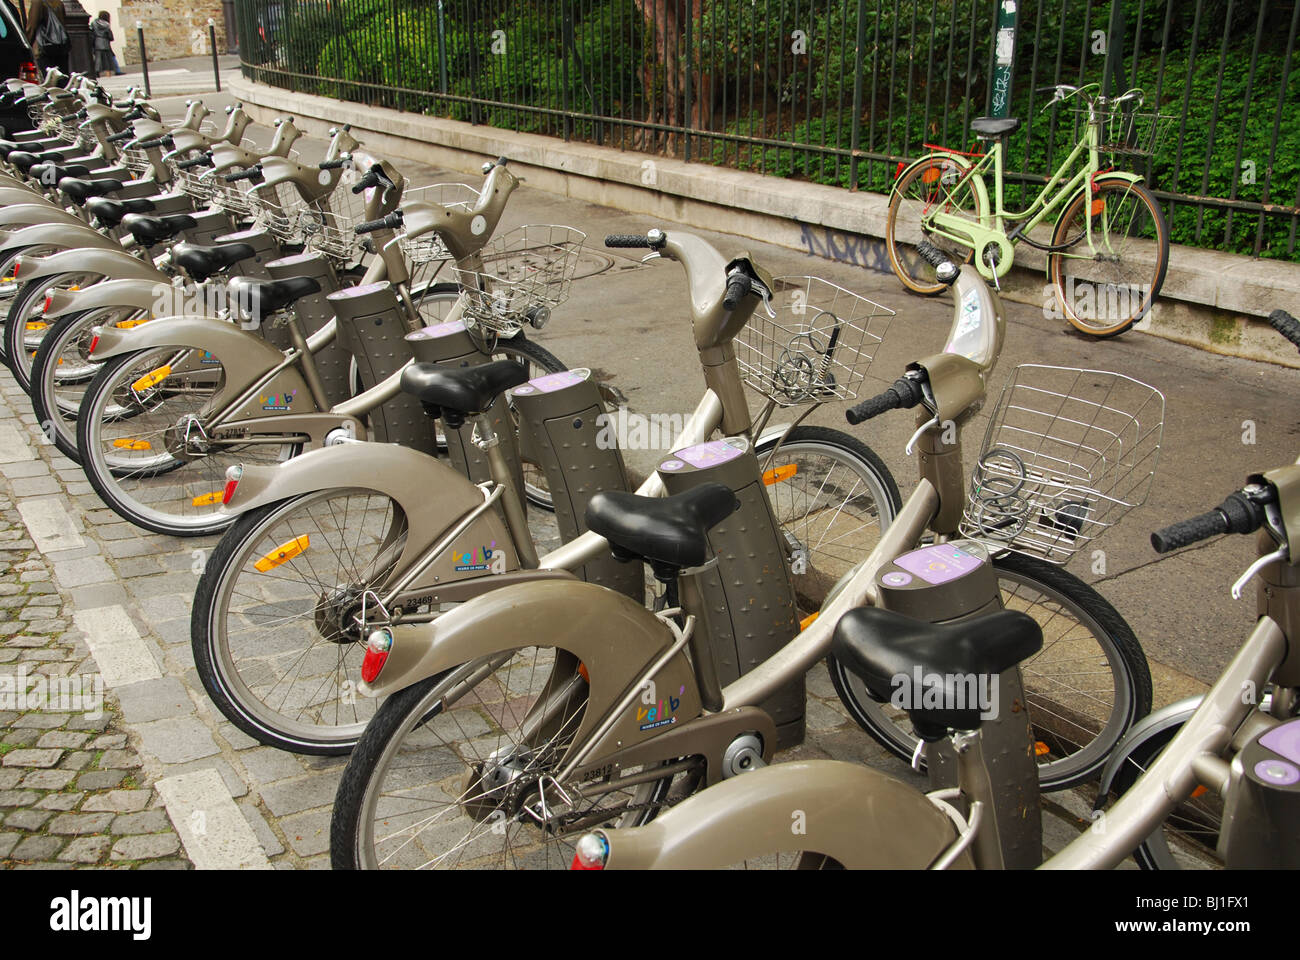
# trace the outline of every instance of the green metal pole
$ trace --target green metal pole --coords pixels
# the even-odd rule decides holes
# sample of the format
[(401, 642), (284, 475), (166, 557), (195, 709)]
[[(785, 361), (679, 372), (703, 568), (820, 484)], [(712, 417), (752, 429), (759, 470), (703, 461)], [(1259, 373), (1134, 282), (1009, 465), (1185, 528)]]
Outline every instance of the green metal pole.
[(1011, 98), (1016, 26), (1020, 0), (1000, 0), (996, 22), (994, 65), (990, 98), (990, 116), (1004, 118), (1008, 116)]

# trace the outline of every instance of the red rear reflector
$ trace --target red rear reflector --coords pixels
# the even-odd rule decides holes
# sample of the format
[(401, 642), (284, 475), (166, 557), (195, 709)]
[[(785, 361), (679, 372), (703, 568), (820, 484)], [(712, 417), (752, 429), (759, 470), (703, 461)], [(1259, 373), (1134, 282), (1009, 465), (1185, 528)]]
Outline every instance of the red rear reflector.
[(379, 628), (372, 632), (367, 640), (366, 651), (362, 665), (362, 680), (367, 683), (373, 682), (382, 670), (391, 649), (393, 640), (391, 631), (386, 628)]
[[(226, 480), (222, 495), (222, 502), (224, 506), (229, 504), (242, 477), (242, 465), (233, 465), (227, 469), (225, 474)], [(93, 345), (91, 351), (93, 354)]]
[(88, 353), (93, 354), (96, 348), (100, 338), (99, 334), (95, 334), (92, 338)]
[(899, 161), (896, 168), (895, 177), (896, 179), (900, 176), (903, 171), (905, 167), (905, 161)]
[(570, 870), (604, 870), (609, 854), (609, 844), (603, 836), (595, 833), (588, 833), (579, 839), (575, 847), (575, 854), (570, 866)]
[(48, 313), (53, 302), (53, 298), (52, 294), (47, 294), (42, 311), (42, 313)]

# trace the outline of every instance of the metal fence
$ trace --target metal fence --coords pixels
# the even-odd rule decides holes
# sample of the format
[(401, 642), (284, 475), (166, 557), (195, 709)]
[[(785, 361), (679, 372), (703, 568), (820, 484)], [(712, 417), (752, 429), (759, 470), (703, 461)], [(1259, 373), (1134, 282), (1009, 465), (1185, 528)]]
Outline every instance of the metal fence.
[[(863, 190), (887, 192), (901, 162), (925, 152), (927, 142), (971, 148), (970, 120), (987, 113), (993, 90), (996, 0), (300, 0), (236, 0), (243, 73), (254, 81), (381, 106)], [(1300, 80), (1293, 79), (1300, 0), (1021, 0), (1009, 112), (1023, 121), (1007, 143), (1009, 202), (1026, 202), (1079, 134), (1075, 114), (1043, 109), (1050, 84), (1099, 82), (1114, 93), (1135, 85), (1174, 122), (1164, 147), (1149, 157), (1117, 157), (1116, 164), (1142, 172), (1166, 206), (1174, 242), (1296, 261), (1300, 201)]]

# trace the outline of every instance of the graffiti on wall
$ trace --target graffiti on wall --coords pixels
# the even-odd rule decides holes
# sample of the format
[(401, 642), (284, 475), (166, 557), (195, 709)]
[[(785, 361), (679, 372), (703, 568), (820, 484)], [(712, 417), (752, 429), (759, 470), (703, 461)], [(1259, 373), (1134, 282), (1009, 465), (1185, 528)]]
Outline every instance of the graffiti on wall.
[(874, 272), (892, 273), (883, 239), (844, 232), (825, 227), (806, 224), (801, 224), (801, 241), (808, 255), (863, 267)]

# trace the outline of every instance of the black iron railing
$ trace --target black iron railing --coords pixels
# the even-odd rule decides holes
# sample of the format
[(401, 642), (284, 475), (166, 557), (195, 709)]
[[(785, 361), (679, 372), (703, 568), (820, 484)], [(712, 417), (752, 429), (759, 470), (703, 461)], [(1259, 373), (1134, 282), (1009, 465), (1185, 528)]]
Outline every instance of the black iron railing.
[[(987, 112), (994, 88), (996, 0), (338, 0), (235, 0), (244, 73), (255, 81), (349, 100), (862, 190), (887, 192), (900, 162), (926, 152), (925, 143), (971, 148), (969, 121)], [(1142, 173), (1166, 206), (1175, 242), (1295, 261), (1300, 210), (1300, 73), (1295, 55), (1300, 2), (1289, 0), (1021, 0), (1009, 112), (1023, 121), (1008, 143), (1009, 203), (1025, 202), (1079, 136), (1075, 113), (1044, 111), (1046, 85), (1100, 82), (1112, 93), (1141, 86), (1151, 105), (1174, 118), (1162, 147), (1149, 156), (1117, 155), (1115, 165)]]

